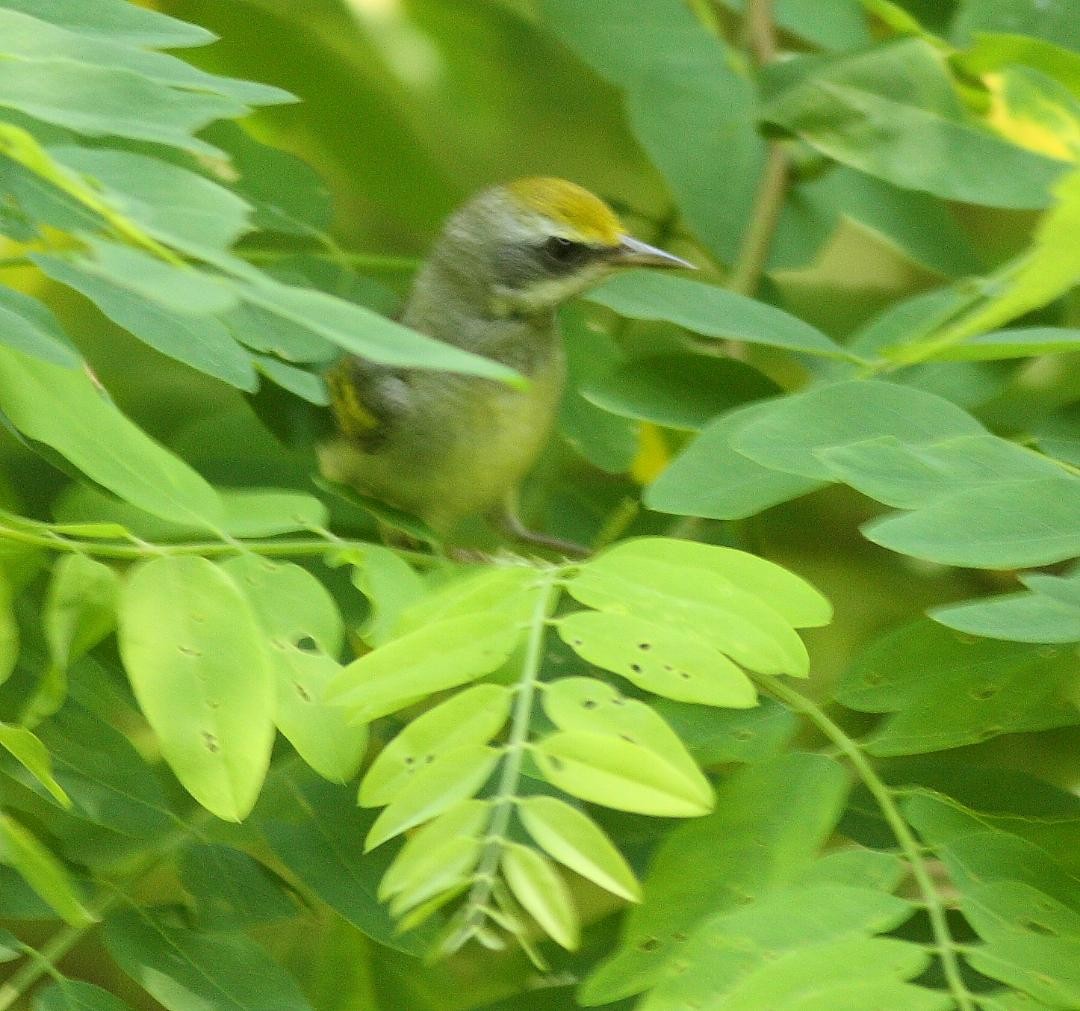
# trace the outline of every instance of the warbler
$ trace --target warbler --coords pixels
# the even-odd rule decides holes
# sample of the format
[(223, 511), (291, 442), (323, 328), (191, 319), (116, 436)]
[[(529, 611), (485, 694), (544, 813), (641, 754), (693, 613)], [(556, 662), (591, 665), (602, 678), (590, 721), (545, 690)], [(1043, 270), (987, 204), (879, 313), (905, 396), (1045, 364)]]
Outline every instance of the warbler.
[[(511, 498), (550, 436), (564, 386), (566, 364), (555, 312), (559, 305), (616, 270), (631, 267), (693, 268), (689, 262), (631, 237), (606, 203), (578, 185), (558, 178), (523, 178), (484, 190), (452, 214), (416, 278), (401, 318), (403, 323), (434, 338), (508, 365), (528, 380), (522, 389), (486, 378), (421, 369), (385, 367), (356, 356), (343, 359), (327, 376), (338, 434), (318, 449), (324, 476), (421, 518), (443, 536), (467, 515), (492, 514)], [(525, 529), (509, 509), (500, 517), (518, 539), (548, 540)]]

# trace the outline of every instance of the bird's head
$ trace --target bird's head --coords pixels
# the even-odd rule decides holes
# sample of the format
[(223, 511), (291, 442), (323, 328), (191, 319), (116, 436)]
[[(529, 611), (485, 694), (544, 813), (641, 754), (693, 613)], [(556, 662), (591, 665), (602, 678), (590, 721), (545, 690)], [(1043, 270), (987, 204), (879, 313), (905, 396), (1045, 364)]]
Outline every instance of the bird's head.
[(578, 185), (558, 178), (537, 177), (523, 179), (484, 190), (450, 217), (435, 251), (435, 261), (486, 301), (492, 315), (528, 315), (548, 311), (622, 267), (694, 268), (689, 262), (631, 237), (606, 203)]

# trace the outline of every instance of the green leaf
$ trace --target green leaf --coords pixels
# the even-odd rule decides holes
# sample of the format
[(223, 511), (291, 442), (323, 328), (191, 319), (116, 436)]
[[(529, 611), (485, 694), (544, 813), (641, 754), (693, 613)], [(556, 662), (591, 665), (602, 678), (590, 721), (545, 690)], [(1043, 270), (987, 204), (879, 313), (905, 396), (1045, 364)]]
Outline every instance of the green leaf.
[(0, 285), (0, 333), (4, 344), (18, 351), (57, 365), (75, 367), (81, 363), (80, 356), (49, 309), (36, 300), (16, 290)]
[(490, 803), (468, 798), (457, 803), (411, 835), (394, 859), (379, 885), (379, 897), (383, 900), (395, 899), (391, 912), (397, 915), (464, 881), (471, 872), (481, 851), (481, 837), (490, 819)]
[(18, 660), (20, 649), (20, 634), (19, 625), (14, 612), (14, 592), (9, 580), (4, 573), (0, 570), (0, 684), (6, 681), (12, 673)]
[(584, 813), (557, 798), (537, 795), (520, 799), (516, 808), (520, 821), (533, 840), (551, 857), (614, 894), (631, 901), (640, 901), (640, 885), (623, 857), (599, 827)]
[(503, 847), (500, 864), (501, 870), (512, 893), (522, 906), (551, 937), (568, 950), (574, 950), (580, 945), (580, 926), (570, 893), (564, 881), (550, 862), (535, 850), (517, 843), (509, 843)]
[(821, 457), (825, 450), (887, 436), (914, 447), (951, 437), (986, 434), (984, 429), (973, 417), (944, 399), (907, 386), (877, 381), (853, 380), (821, 386), (773, 402), (740, 429), (731, 442), (735, 450), (763, 466), (821, 481), (834, 480), (834, 474)]
[(911, 38), (887, 43), (808, 72), (801, 81), (780, 94), (765, 108), (762, 118), (786, 128), (829, 157), (904, 188), (925, 191), (947, 199), (996, 207), (1035, 208), (1047, 206), (1050, 186), (1068, 170), (1068, 165), (1017, 147), (990, 131), (966, 112), (954, 91), (943, 55), (927, 40)]
[(230, 247), (250, 227), (251, 206), (232, 191), (196, 173), (166, 161), (127, 151), (55, 145), (48, 152), (60, 164), (92, 178), (100, 185), (102, 194), (118, 212), (139, 225), (150, 235), (163, 242), (196, 243), (223, 249)]
[(5, 7), (31, 14), (37, 18), (85, 35), (107, 38), (130, 45), (178, 48), (204, 45), (215, 40), (213, 34), (202, 28), (159, 13), (134, 6), (125, 0), (98, 0), (90, 7), (77, 0), (4, 0)]
[(499, 751), (482, 745), (464, 745), (448, 751), (418, 771), (380, 814), (365, 839), (365, 851), (369, 851), (389, 839), (440, 814), (453, 804), (475, 795), (489, 778), (500, 758)]
[(535, 594), (529, 591), (534, 589), (538, 572), (533, 566), (513, 563), (508, 565), (494, 565), (460, 576), (456, 576), (419, 599), (402, 613), (398, 628), (399, 633), (412, 632), (440, 620), (498, 612), (501, 620), (526, 622), (535, 610)]
[(645, 357), (624, 363), (589, 382), (582, 391), (585, 399), (606, 411), (671, 427), (698, 430), (706, 426), (712, 418), (746, 401), (772, 396), (779, 392), (777, 386), (755, 369), (737, 360), (690, 353), (676, 353)]
[(477, 679), (496, 670), (506, 661), (521, 639), (522, 631), (510, 614), (497, 613), (469, 615), (435, 621), (386, 644), (346, 666), (330, 687), (326, 697), (332, 702), (348, 707), (358, 721), (369, 721), (395, 711), (413, 701)]
[(49, 752), (41, 740), (25, 727), (0, 722), (0, 746), (13, 756), (48, 792), (62, 807), (70, 807), (72, 802), (53, 775), (52, 762)]
[(390, 639), (403, 611), (424, 597), (426, 588), (423, 579), (401, 558), (390, 549), (372, 544), (332, 555), (331, 564), (350, 564), (352, 568), (352, 582), (369, 601), (371, 613), (360, 632), (361, 637), (372, 646), (379, 646)]
[(268, 276), (256, 273), (235, 285), (236, 292), (251, 303), (304, 328), (346, 350), (385, 365), (416, 366), (480, 376), (520, 385), (521, 379), (515, 371), (498, 362), (428, 337), (366, 308), (317, 290), (278, 283)]
[(978, 488), (1007, 488), (1021, 502), (1031, 484), (1062, 477), (1062, 469), (1042, 456), (1006, 440), (985, 433), (952, 437), (914, 445), (889, 436), (822, 449), (816, 454), (839, 478), (857, 490), (888, 505), (906, 509), (914, 509)]
[[(829, 613), (827, 602), (804, 582), (763, 561), (742, 564), (738, 552), (732, 551), (730, 576), (724, 573), (726, 550), (664, 539), (631, 541), (607, 551), (580, 567), (567, 584), (567, 591), (578, 601), (603, 611), (624, 614), (691, 632), (751, 671), (806, 676), (809, 663), (805, 647), (788, 620), (758, 595), (762, 574), (767, 585), (771, 577), (779, 607), (788, 596), (797, 610), (811, 601), (813, 624)], [(750, 578), (750, 592), (741, 588), (740, 582)], [(692, 581), (687, 578), (688, 568), (700, 577)]]
[(433, 940), (434, 930), (427, 925), (416, 932), (399, 933), (386, 908), (377, 898), (378, 884), (392, 862), (387, 848), (368, 853), (363, 852), (363, 840), (374, 820), (374, 815), (356, 809), (353, 789), (314, 779), (301, 785), (290, 784), (295, 807), (280, 814), (281, 820), (263, 821), (261, 828), (276, 856), (303, 884), (353, 926), (385, 947), (412, 955), (421, 955)]
[(1069, 577), (1030, 575), (1022, 578), (1029, 591), (939, 607), (927, 612), (935, 621), (960, 631), (992, 638), (1035, 643), (1066, 643), (1080, 641), (1080, 573), (1075, 572)]
[[(213, 311), (211, 306), (201, 314), (197, 303), (189, 312), (149, 295), (147, 286), (156, 283), (152, 275), (133, 285), (127, 278), (139, 276), (137, 268), (124, 275), (103, 271), (87, 261), (77, 263), (55, 257), (39, 255), (32, 258), (47, 276), (74, 289), (92, 301), (105, 316), (156, 350), (240, 389), (253, 393), (258, 384), (251, 354), (238, 343), (220, 321), (206, 312)], [(221, 291), (227, 299), (231, 293), (211, 281), (198, 282), (200, 275), (192, 271), (193, 287), (198, 292), (206, 291), (215, 299)], [(172, 272), (176, 269), (131, 250), (140, 268), (152, 263)]]
[(959, 9), (953, 30), (956, 37), (965, 42), (983, 32), (1006, 31), (1055, 42), (1075, 52), (1080, 46), (1080, 37), (1071, 3), (1066, 0), (1049, 0), (1035, 9), (1002, 0), (968, 0)]
[(631, 616), (614, 613), (577, 612), (560, 619), (557, 627), (560, 637), (586, 661), (618, 674), (647, 691), (681, 701), (740, 708), (756, 705), (757, 692), (742, 670), (706, 642), (679, 630)]
[(1049, 354), (1069, 353), (1080, 350), (1080, 330), (1056, 327), (1032, 327), (1028, 328), (1010, 329), (977, 334), (934, 355), (935, 359), (952, 361), (971, 360), (993, 360)]
[(119, 579), (114, 569), (85, 555), (73, 554), (59, 559), (53, 569), (42, 613), (45, 638), (53, 665), (60, 670), (65, 670), (115, 629)]
[[(715, 916), (738, 909), (750, 910), (766, 895), (796, 880), (812, 865), (819, 850), (833, 830), (842, 809), (848, 781), (843, 768), (824, 756), (793, 753), (740, 769), (719, 785), (714, 813), (685, 824), (667, 834), (654, 855), (644, 885), (642, 904), (629, 908), (619, 948), (595, 969), (579, 991), (579, 1001), (589, 1006), (621, 999), (654, 986), (672, 960), (678, 960), (690, 933)], [(781, 929), (787, 917), (770, 921)]]
[(633, 271), (614, 276), (600, 286), (590, 291), (585, 297), (630, 318), (669, 322), (709, 337), (736, 340), (831, 358), (851, 358), (849, 353), (811, 325), (773, 306), (746, 297), (717, 286), (682, 278), (643, 271)]
[(97, 918), (85, 907), (76, 887), (65, 868), (49, 850), (29, 831), (9, 816), (0, 814), (0, 862), (11, 866), (56, 913), (73, 927), (86, 927)]
[(535, 743), (533, 753), (541, 773), (553, 785), (573, 796), (620, 810), (666, 817), (692, 817), (705, 814), (712, 808), (712, 794), (706, 783), (703, 790), (700, 775), (690, 778), (682, 768), (670, 763), (652, 749), (607, 733), (592, 733), (585, 731), (555, 732)]
[(968, 962), (981, 973), (1002, 981), (1052, 1006), (1068, 1006), (1080, 1000), (1080, 975), (1076, 970), (1080, 939), (1080, 894), (1074, 877), (1040, 847), (987, 823), (984, 818), (941, 795), (914, 793), (905, 804), (905, 812), (924, 840), (933, 847), (947, 868), (963, 912), (984, 942), (968, 951)]
[(195, 899), (199, 925), (203, 928), (231, 931), (280, 920), (297, 914), (297, 902), (283, 880), (262, 863), (240, 850), (221, 844), (195, 844), (186, 847), (181, 858), (180, 877), (184, 890)]
[(125, 500), (157, 516), (215, 530), (223, 509), (216, 493), (198, 474), (147, 436), (104, 398), (85, 372), (69, 370), (0, 348), (0, 407), (16, 427), (28, 437), (52, 447), (91, 478)]
[(730, 762), (753, 762), (774, 756), (788, 744), (796, 730), (798, 721), (792, 711), (764, 696), (754, 708), (719, 710), (698, 705), (658, 699), (653, 705), (654, 710), (671, 726), (700, 766), (707, 767)]
[(731, 263), (746, 231), (765, 146), (753, 126), (754, 89), (750, 81), (736, 69), (736, 56), (678, 0), (595, 0), (587, 5), (570, 0), (544, 0), (540, 7), (541, 21), (593, 68), (624, 93), (631, 127), (652, 161), (659, 168), (694, 231), (719, 259)]
[(937, 500), (914, 513), (886, 517), (863, 526), (862, 531), (868, 539), (887, 548), (932, 561), (952, 565), (999, 569), (1050, 564), (1080, 555), (1080, 525), (1075, 521), (1080, 512), (1080, 479), (1064, 473), (1059, 477), (1041, 479), (1018, 486), (1002, 485), (978, 488)]
[(342, 669), (336, 658), (340, 650), (343, 636), (342, 622), (334, 600), (320, 581), (305, 569), (290, 563), (277, 563), (252, 555), (242, 555), (223, 564), (221, 568), (233, 578), (251, 605), (266, 638), (267, 651), (276, 686), (275, 723), (305, 761), (321, 775), (334, 782), (345, 782), (355, 775), (367, 745), (366, 729), (352, 725), (341, 708), (322, 701), (325, 689)]
[(108, 918), (104, 933), (107, 949), (122, 969), (169, 1011), (187, 1011), (195, 1007), (227, 1007), (241, 1011), (261, 1011), (270, 1007), (278, 1011), (313, 1011), (293, 977), (271, 959), (264, 949), (243, 934), (202, 932), (178, 926), (151, 911), (136, 909), (115, 913)]
[(544, 683), (543, 705), (545, 713), (559, 730), (609, 735), (654, 751), (659, 758), (678, 770), (695, 789), (707, 805), (711, 805), (711, 787), (670, 727), (644, 702), (626, 698), (610, 685), (592, 678), (572, 677)]
[(733, 520), (746, 518), (773, 506), (824, 487), (827, 482), (770, 469), (753, 461), (732, 448), (733, 439), (756, 419), (768, 416), (774, 405), (770, 401), (747, 405), (721, 416), (706, 426), (699, 437), (693, 441), (645, 491), (645, 504), (651, 509), (674, 514)]
[(261, 633), (250, 604), (231, 579), (210, 561), (194, 556), (163, 556), (136, 567), (122, 589), (119, 613), (119, 647), (139, 705), (160, 741), (163, 756), (187, 790), (207, 809), (224, 820), (241, 821), (253, 807), (268, 766), (273, 735), (274, 684)]
[(129, 1011), (129, 1006), (113, 994), (93, 984), (81, 981), (61, 978), (34, 994), (32, 1009), (36, 1011)]
[(859, 655), (844, 674), (835, 697), (845, 705), (861, 711), (891, 714), (866, 743), (872, 755), (914, 754), (972, 744), (1002, 734), (1076, 724), (1078, 715), (1065, 696), (1065, 687), (1073, 677), (1074, 660), (1068, 648), (1037, 646), (988, 640), (972, 640), (927, 621), (921, 621), (884, 636)]
[(391, 803), (412, 779), (438, 758), (460, 747), (487, 744), (501, 730), (509, 716), (513, 695), (509, 687), (483, 683), (460, 692), (410, 722), (379, 754), (367, 772), (360, 787), (359, 802), (365, 806), (379, 806)]

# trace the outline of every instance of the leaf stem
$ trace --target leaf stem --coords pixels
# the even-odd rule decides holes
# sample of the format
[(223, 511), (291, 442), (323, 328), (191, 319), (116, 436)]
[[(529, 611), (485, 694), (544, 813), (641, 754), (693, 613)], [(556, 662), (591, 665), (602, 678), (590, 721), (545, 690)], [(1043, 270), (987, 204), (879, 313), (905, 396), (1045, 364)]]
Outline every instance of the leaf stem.
[(416, 271), (422, 261), (413, 257), (372, 254), (329, 248), (302, 250), (288, 249), (284, 250), (251, 248), (238, 250), (239, 255), (245, 260), (254, 264), (272, 264), (292, 256), (307, 255), (325, 259), (330, 259), (363, 273), (385, 273), (404, 274)]
[[(727, 281), (727, 287), (734, 292), (750, 297), (754, 296), (764, 272), (772, 242), (787, 195), (790, 179), (788, 154), (781, 141), (773, 139), (767, 143), (762, 175), (751, 212), (749, 225)], [(745, 27), (749, 48), (754, 62), (759, 69), (773, 62), (778, 55), (772, 13), (772, 0), (747, 0)]]
[[(145, 541), (129, 544), (68, 537), (48, 529), (41, 533), (0, 524), (0, 539), (26, 544), (56, 552), (87, 555), (116, 560), (135, 560), (160, 555), (197, 555), (215, 557), (247, 551), (268, 557), (296, 557), (321, 555), (333, 550), (369, 547), (369, 542), (334, 538), (300, 538), (277, 540), (261, 540), (199, 541), (164, 544)], [(423, 566), (437, 565), (441, 559), (421, 552), (391, 547), (392, 551), (409, 562)]]
[[(79, 926), (66, 925), (50, 938), (40, 950), (32, 950), (30, 959), (6, 981), (0, 985), (0, 1011), (6, 1011), (42, 976), (51, 971), (54, 965), (80, 941), (106, 910), (108, 906), (104, 903), (95, 910), (95, 921)], [(106, 902), (111, 905), (112, 897)]]
[(923, 848), (908, 825), (897, 804), (892, 790), (878, 775), (857, 743), (850, 737), (814, 702), (777, 679), (760, 675), (760, 681), (771, 694), (811, 721), (839, 750), (850, 762), (856, 773), (874, 798), (897, 841), (922, 896), (947, 985), (960, 1011), (976, 1011), (973, 996), (964, 983), (956, 955), (957, 947), (948, 925), (945, 908), (923, 856)]
[(529, 632), (511, 722), (510, 732), (505, 746), (499, 780), (492, 802), (486, 841), (478, 863), (474, 881), (463, 906), (462, 923), (447, 942), (447, 950), (453, 951), (462, 946), (482, 924), (485, 917), (484, 909), (491, 904), (493, 888), (517, 794), (539, 678), (549, 617), (561, 592), (561, 578), (564, 567), (552, 567), (542, 574), (535, 605), (529, 624)]

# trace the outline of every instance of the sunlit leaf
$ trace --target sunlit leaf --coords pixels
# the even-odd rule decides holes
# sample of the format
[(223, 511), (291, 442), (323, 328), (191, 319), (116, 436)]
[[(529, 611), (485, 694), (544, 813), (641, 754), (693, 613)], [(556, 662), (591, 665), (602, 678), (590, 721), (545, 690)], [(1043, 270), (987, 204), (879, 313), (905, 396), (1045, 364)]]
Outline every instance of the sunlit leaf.
[(565, 883), (551, 863), (537, 851), (521, 844), (511, 843), (503, 848), (500, 866), (513, 895), (545, 931), (566, 949), (575, 950), (580, 942), (580, 927), (572, 899)]
[(516, 809), (523, 826), (535, 842), (551, 857), (616, 895), (631, 901), (640, 900), (640, 886), (626, 861), (600, 828), (583, 812), (556, 798), (538, 795), (521, 799)]
[(119, 638), (121, 653), (138, 702), (160, 742), (163, 755), (187, 790), (204, 806), (222, 819), (240, 821), (254, 805), (268, 766), (273, 735), (274, 685), (261, 630), (250, 605), (231, 578), (207, 560), (190, 556), (164, 556), (142, 564), (130, 574), (122, 590), (119, 611)]
[(24, 727), (0, 722), (0, 746), (15, 758), (53, 797), (58, 803), (69, 808), (72, 802), (53, 775), (51, 756), (48, 750), (38, 737)]
[(86, 907), (66, 868), (29, 830), (7, 815), (0, 815), (0, 862), (11, 866), (55, 912), (73, 927), (85, 927), (97, 919)]
[(65, 669), (111, 632), (115, 628), (119, 578), (115, 570), (84, 555), (73, 554), (60, 559), (54, 566), (42, 614), (45, 638), (52, 662), (57, 668)]

